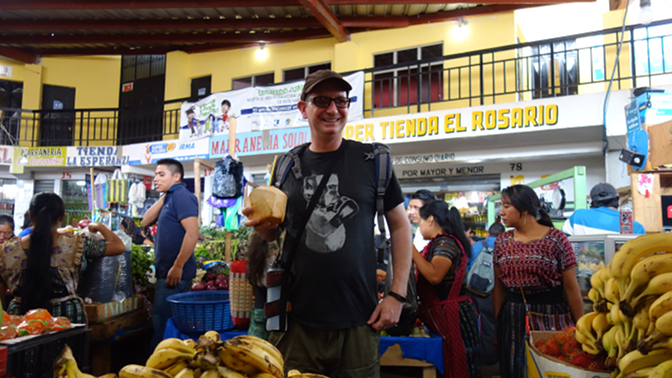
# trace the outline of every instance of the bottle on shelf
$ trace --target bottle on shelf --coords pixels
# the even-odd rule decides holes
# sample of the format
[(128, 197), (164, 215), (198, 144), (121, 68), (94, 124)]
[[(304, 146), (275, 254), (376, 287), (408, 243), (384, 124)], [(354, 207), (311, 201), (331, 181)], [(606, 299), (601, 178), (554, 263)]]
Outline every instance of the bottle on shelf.
[(633, 207), (630, 198), (619, 207), (619, 218), (620, 234), (633, 234)]

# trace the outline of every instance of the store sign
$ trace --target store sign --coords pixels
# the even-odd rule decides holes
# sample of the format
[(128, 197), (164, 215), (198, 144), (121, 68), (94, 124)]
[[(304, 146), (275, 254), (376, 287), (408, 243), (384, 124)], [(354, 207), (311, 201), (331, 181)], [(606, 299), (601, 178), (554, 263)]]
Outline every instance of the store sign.
[[(271, 130), (262, 132), (261, 131), (236, 134), (236, 156), (246, 156), (248, 155), (280, 153), (288, 151), (294, 147), (307, 142), (310, 140), (310, 127), (303, 127), (301, 128)], [(210, 142), (210, 158), (219, 158), (224, 157), (227, 149), (229, 140), (228, 135), (211, 137)]]
[(129, 156), (124, 154), (118, 147), (67, 147), (67, 166), (95, 167), (112, 166), (118, 167), (122, 165), (129, 165)]
[(13, 147), (0, 147), (0, 165), (11, 165), (13, 160), (13, 156), (14, 152)]
[(422, 169), (413, 169), (401, 170), (401, 178), (435, 177), (441, 177), (457, 175), (472, 175), (485, 174), (485, 166), (464, 166), (462, 167), (446, 167)]
[(394, 165), (414, 164), (425, 163), (437, 163), (450, 162), (455, 160), (455, 153), (437, 153), (435, 154), (409, 155), (405, 156), (396, 156), (391, 158)]
[(154, 164), (159, 160), (165, 158), (170, 158), (182, 161), (194, 160), (196, 158), (208, 158), (208, 139), (196, 139), (198, 140), (182, 141), (177, 140), (147, 143), (142, 143), (126, 146), (127, 155), (129, 165)]
[[(297, 107), (304, 84), (302, 81), (271, 86), (245, 88), (233, 91), (215, 93), (197, 102), (189, 103), (182, 103), (181, 108), (180, 131), (179, 140), (186, 140), (226, 134), (234, 121), (237, 133), (244, 133), (256, 131), (308, 126), (307, 120), (303, 118)], [(350, 90), (351, 103), (349, 110), (349, 119), (355, 121), (363, 118), (364, 72), (358, 72), (345, 77), (354, 89)]]
[(0, 65), (0, 77), (11, 78), (12, 76), (13, 67), (12, 66), (8, 66)]
[(134, 84), (135, 83), (132, 82), (128, 83), (122, 84), (122, 92), (128, 92), (133, 91)]
[(603, 124), (600, 112), (603, 95), (597, 94), (589, 95), (571, 96), (522, 102), (409, 114), (395, 116), (366, 119), (356, 123), (350, 122), (344, 129), (344, 138), (367, 142), (378, 142), (389, 144), (433, 140), (498, 135), (507, 135), (551, 129), (560, 129)]
[(67, 153), (67, 147), (22, 147), (20, 148), (15, 148), (14, 157), (18, 161), (18, 165), (30, 167), (46, 167), (65, 166)]

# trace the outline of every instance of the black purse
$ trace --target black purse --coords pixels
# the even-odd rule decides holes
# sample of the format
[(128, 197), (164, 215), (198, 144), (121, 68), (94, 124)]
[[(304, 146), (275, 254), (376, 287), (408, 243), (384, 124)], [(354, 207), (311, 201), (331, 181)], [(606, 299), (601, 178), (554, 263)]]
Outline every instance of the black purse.
[[(284, 242), (287, 243), (288, 248), (282, 248), (274, 262), (269, 268), (266, 274), (267, 298), (264, 308), (264, 313), (266, 320), (266, 331), (286, 331), (288, 324), (287, 317), (289, 312), (291, 312), (291, 303), (289, 300), (289, 288), (288, 286), (291, 282), (291, 275), (290, 271), (295, 257), (297, 248), (309, 219), (318, 202), (335, 167), (345, 153), (345, 148), (342, 148), (332, 161), (322, 178), (311, 198), (311, 200), (297, 229), (302, 231), (293, 238), (287, 233)], [(287, 251), (283, 262), (283, 251)]]

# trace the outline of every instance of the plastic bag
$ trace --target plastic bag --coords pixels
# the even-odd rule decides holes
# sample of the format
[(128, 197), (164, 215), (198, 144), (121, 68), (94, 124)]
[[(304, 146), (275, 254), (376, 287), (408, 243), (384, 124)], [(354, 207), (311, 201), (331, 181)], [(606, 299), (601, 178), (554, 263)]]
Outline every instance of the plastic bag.
[(126, 298), (132, 297), (133, 293), (132, 270), (131, 260), (132, 238), (123, 231), (119, 230), (114, 233), (120, 237), (125, 246), (125, 252), (118, 256), (116, 256), (119, 266), (118, 277), (115, 290), (116, 292), (112, 299), (115, 301), (120, 301)]
[(242, 196), (244, 185), (243, 166), (242, 162), (236, 161), (231, 156), (227, 156), (223, 159), (215, 164), (212, 195), (218, 198), (236, 198)]

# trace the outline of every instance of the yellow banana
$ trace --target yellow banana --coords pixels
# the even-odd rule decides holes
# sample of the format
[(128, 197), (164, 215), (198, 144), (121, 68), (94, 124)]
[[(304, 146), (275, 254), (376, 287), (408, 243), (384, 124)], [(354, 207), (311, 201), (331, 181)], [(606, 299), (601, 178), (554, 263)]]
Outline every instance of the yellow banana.
[(146, 363), (146, 367), (162, 370), (167, 368), (181, 360), (188, 360), (193, 359), (194, 355), (193, 353), (188, 353), (182, 352), (172, 349), (165, 348), (155, 351), (148, 359)]
[(200, 368), (196, 368), (195, 370), (194, 368), (194, 378), (200, 378), (203, 372), (204, 371)]
[(632, 321), (632, 326), (639, 330), (640, 337), (643, 337), (648, 331), (650, 325), (649, 310), (649, 306), (651, 303), (649, 301), (648, 305), (643, 307), (640, 311), (636, 313)]
[(672, 378), (672, 359), (661, 363), (657, 366), (653, 368), (650, 372), (648, 376), (650, 378)]
[(214, 331), (208, 331), (203, 335), (214, 342), (218, 342), (221, 341), (221, 336), (218, 332)]
[(649, 377), (650, 374), (653, 369), (652, 367), (648, 367), (646, 368), (640, 369), (629, 374), (628, 374), (627, 378), (645, 378)]
[(229, 368), (247, 375), (253, 375), (259, 373), (260, 371), (258, 368), (234, 356), (230, 350), (226, 348), (219, 348), (217, 354), (220, 359), (225, 366)]
[(223, 366), (218, 366), (217, 370), (222, 377), (231, 378), (247, 378), (246, 376), (236, 371)]
[(302, 374), (301, 374), (293, 376), (293, 378), (330, 378), (323, 375), (308, 373), (304, 373)]
[(97, 377), (100, 378), (118, 378), (117, 374), (111, 373), (107, 374)]
[(176, 338), (168, 338), (170, 339), (165, 339), (160, 342), (156, 347), (154, 351), (157, 351), (163, 349), (173, 349), (182, 352), (195, 354), (196, 352), (195, 348), (187, 344), (181, 340)]
[(667, 336), (672, 336), (672, 312), (668, 312), (660, 317), (656, 320), (655, 325), (656, 330), (657, 330)]
[[(251, 375), (250, 378), (274, 378), (276, 377), (272, 375), (267, 373), (258, 373), (260, 374)], [(296, 375), (301, 373), (297, 371)], [(289, 378), (289, 375), (288, 376)]]
[(275, 358), (277, 362), (279, 362), (284, 369), (284, 359), (280, 351), (272, 344), (266, 340), (260, 338), (255, 336), (247, 335), (242, 335), (237, 337), (238, 339), (248, 341), (255, 344), (264, 350), (269, 354)]
[(672, 234), (666, 233), (658, 233), (654, 234), (643, 235), (635, 239), (630, 240), (623, 245), (617, 254), (615, 254), (610, 263), (610, 275), (617, 280), (620, 292), (625, 293), (626, 289), (626, 279), (630, 276), (633, 266), (637, 263), (639, 259), (648, 255), (659, 252), (668, 252), (672, 251)]
[(611, 324), (607, 323), (606, 314), (604, 313), (597, 313), (597, 315), (593, 318), (591, 327), (597, 335), (597, 340), (602, 339), (603, 335), (611, 328)]
[(604, 297), (604, 293), (605, 285), (604, 281), (602, 281), (602, 271), (606, 268), (603, 268), (594, 273), (590, 278), (591, 287), (598, 293), (600, 297)]
[(654, 350), (656, 345), (662, 342), (665, 342), (669, 337), (655, 329), (652, 334), (640, 341), (637, 345), (637, 349), (643, 354), (648, 354), (652, 350)]
[(188, 367), (188, 364), (186, 360), (180, 360), (174, 364), (164, 369), (163, 370), (172, 376), (176, 376), (179, 372)]
[(602, 298), (600, 294), (595, 288), (591, 288), (588, 293), (588, 298), (595, 304)]
[(217, 369), (211, 369), (209, 370), (205, 370), (200, 377), (201, 378), (220, 378), (220, 374)]
[(299, 370), (293, 369), (289, 371), (288, 370), (287, 376), (288, 378), (296, 375), (300, 375), (302, 373)]
[(577, 341), (583, 345), (587, 345), (592, 348), (595, 348), (596, 344), (591, 340), (587, 338), (584, 334), (578, 331), (575, 332), (575, 337)]
[(630, 282), (626, 290), (621, 296), (621, 301), (629, 302), (632, 297), (637, 294), (637, 290), (642, 290), (652, 278), (662, 273), (672, 272), (672, 254), (663, 253), (661, 254), (657, 254), (646, 257), (639, 261), (634, 265), (630, 274)]
[(283, 364), (274, 357), (261, 348), (255, 343), (251, 343), (245, 340), (238, 338), (227, 340), (223, 343), (222, 348), (227, 350), (235, 357), (250, 365), (256, 367), (259, 371), (271, 374), (278, 378), (284, 378), (283, 368)]
[(582, 350), (587, 353), (594, 355), (595, 355), (599, 354), (599, 350), (593, 345), (587, 344), (583, 344), (582, 342)]
[(667, 312), (672, 311), (672, 291), (668, 291), (656, 299), (649, 307), (649, 318), (653, 323), (661, 316)]
[(620, 294), (618, 283), (615, 278), (610, 278), (605, 285), (605, 299), (612, 303), (620, 303)]
[(595, 312), (585, 314), (577, 321), (576, 326), (577, 331), (578, 331), (594, 343), (596, 340), (595, 336), (592, 331), (592, 321), (599, 313)]
[(122, 368), (119, 373), (119, 378), (171, 378), (173, 377), (164, 372), (160, 370), (151, 368), (145, 366), (130, 364), (132, 365), (127, 365)]
[(194, 378), (194, 371), (187, 367), (186, 367), (180, 371), (175, 375), (174, 374), (174, 378)]
[(610, 316), (608, 320), (610, 320), (610, 323), (614, 325), (618, 325), (623, 323), (621, 315), (619, 313), (621, 312), (619, 306), (615, 304), (611, 307), (610, 314)]
[(629, 304), (632, 308), (637, 308), (638, 303), (642, 300), (651, 295), (660, 295), (664, 294), (672, 289), (672, 271), (667, 273), (662, 273), (652, 278), (649, 282), (645, 290), (631, 300)]
[(188, 346), (195, 349), (197, 344), (193, 339), (189, 338), (184, 340), (183, 339), (183, 343)]
[(619, 368), (621, 376), (626, 376), (630, 373), (647, 367), (653, 367), (666, 361), (672, 359), (672, 351), (664, 349), (652, 350), (649, 354), (643, 355), (639, 350), (635, 350), (625, 355), (619, 362)]

